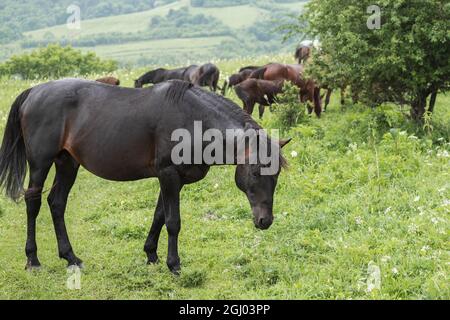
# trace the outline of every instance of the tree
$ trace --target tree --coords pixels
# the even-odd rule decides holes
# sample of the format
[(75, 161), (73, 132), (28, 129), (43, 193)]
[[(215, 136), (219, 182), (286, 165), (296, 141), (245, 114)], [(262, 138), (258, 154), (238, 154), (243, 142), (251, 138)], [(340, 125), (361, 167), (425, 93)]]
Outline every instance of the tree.
[(290, 37), (305, 33), (321, 40), (321, 55), (312, 61), (310, 71), (313, 76), (317, 77), (320, 81), (354, 85), (364, 99), (373, 105), (389, 102), (411, 106), (411, 117), (420, 122), (427, 111), (427, 98), (431, 96), (428, 112), (433, 112), (437, 92), (449, 90), (450, 72), (450, 3), (446, 0), (315, 0), (311, 0), (303, 14), (292, 23), (282, 27), (289, 32)]

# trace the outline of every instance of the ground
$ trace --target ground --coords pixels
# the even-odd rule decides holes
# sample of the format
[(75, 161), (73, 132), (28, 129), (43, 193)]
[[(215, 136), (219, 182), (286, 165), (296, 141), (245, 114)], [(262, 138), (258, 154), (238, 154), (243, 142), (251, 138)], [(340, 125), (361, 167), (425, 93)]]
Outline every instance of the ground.
[[(263, 232), (254, 228), (248, 202), (234, 184), (234, 167), (215, 167), (203, 182), (185, 188), (182, 195), (182, 211), (183, 227), (180, 239), (180, 253), (184, 270), (179, 278), (170, 274), (164, 262), (167, 249), (167, 234), (163, 231), (160, 249), (161, 264), (147, 267), (143, 247), (152, 218), (159, 190), (157, 181), (149, 180), (130, 183), (105, 182), (82, 169), (70, 197), (66, 221), (76, 254), (85, 261), (80, 290), (68, 291), (66, 263), (57, 257), (56, 241), (48, 207), (44, 205), (38, 221), (38, 240), (39, 256), (43, 266), (41, 272), (29, 273), (24, 271), (25, 261), (26, 214), (23, 200), (17, 205), (4, 197), (0, 197), (0, 299), (417, 299), (449, 299), (449, 213), (450, 207), (449, 150), (450, 96), (440, 95), (433, 120), (423, 131), (407, 121), (398, 108), (387, 106), (374, 110), (361, 106), (340, 107), (338, 96), (334, 97), (328, 112), (320, 119), (305, 117), (297, 127), (282, 134), (293, 138), (293, 142), (284, 150), (291, 167), (282, 173), (275, 199), (275, 223), (271, 229)], [(30, 82), (2, 80), (0, 95), (1, 133), (11, 104), (20, 91), (34, 84)], [(241, 66), (277, 60), (290, 61), (288, 57), (263, 57), (257, 60), (219, 62), (220, 67), (227, 75)], [(117, 72), (124, 85), (131, 86), (133, 80), (145, 69)], [(262, 123), (267, 128), (274, 127), (274, 115), (269, 113)], [(48, 178), (47, 191), (51, 186), (52, 177)], [(380, 283), (376, 282), (378, 270)]]

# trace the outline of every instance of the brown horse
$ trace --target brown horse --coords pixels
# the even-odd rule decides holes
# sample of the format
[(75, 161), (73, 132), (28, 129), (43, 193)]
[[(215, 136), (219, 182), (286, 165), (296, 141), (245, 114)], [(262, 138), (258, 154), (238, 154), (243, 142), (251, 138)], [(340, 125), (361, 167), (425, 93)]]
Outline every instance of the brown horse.
[(243, 101), (244, 105), (244, 109), (248, 114), (252, 115), (256, 103), (260, 103), (259, 110), (259, 116), (261, 120), (265, 110), (265, 106), (271, 106), (275, 101), (277, 95), (283, 92), (283, 88), (284, 80), (272, 81), (253, 79), (248, 79), (235, 86), (235, 90), (238, 97)]
[[(304, 103), (308, 101), (314, 104), (314, 111), (319, 118), (320, 118), (322, 110), (320, 92), (320, 88), (314, 80), (310, 79), (305, 79), (303, 75), (304, 73), (304, 69), (302, 65), (295, 64), (291, 65), (275, 63), (272, 63), (261, 68), (253, 72), (250, 78), (266, 80), (272, 81), (283, 80), (289, 81), (300, 89), (299, 97), (301, 102)], [(312, 108), (308, 106), (309, 112), (312, 113)]]
[(300, 45), (296, 50), (295, 54), (295, 58), (298, 62), (299, 64), (303, 64), (307, 62), (307, 61), (311, 56), (311, 47), (304, 45)]
[(232, 88), (246, 80), (250, 77), (253, 72), (254, 71), (262, 67), (259, 66), (248, 66), (240, 69), (238, 73), (231, 75), (227, 81), (226, 80), (222, 89), (222, 94), (225, 96), (229, 88)]
[(96, 81), (101, 83), (117, 86), (121, 85), (120, 84), (120, 80), (114, 77), (105, 77), (103, 78), (97, 79)]

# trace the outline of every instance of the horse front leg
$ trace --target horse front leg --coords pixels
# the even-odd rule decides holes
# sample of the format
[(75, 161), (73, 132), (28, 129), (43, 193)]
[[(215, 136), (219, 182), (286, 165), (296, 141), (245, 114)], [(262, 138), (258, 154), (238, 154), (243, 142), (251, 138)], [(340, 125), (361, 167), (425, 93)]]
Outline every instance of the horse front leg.
[(180, 176), (174, 167), (166, 168), (160, 173), (159, 178), (161, 189), (162, 203), (168, 235), (168, 250), (167, 265), (171, 272), (177, 275), (181, 269), (180, 264), (180, 260), (178, 252), (178, 239), (181, 228), (180, 205), (180, 193), (183, 185), (182, 184)]

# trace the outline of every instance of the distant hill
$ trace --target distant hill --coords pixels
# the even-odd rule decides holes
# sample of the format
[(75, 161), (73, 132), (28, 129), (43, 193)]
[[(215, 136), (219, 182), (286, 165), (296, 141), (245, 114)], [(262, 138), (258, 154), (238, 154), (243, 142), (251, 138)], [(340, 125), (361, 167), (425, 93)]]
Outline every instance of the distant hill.
[[(53, 20), (45, 22), (48, 27), (24, 31), (18, 39), (9, 42), (0, 49), (0, 61), (14, 53), (18, 53), (56, 42), (95, 52), (103, 57), (116, 59), (123, 64), (174, 64), (182, 62), (251, 55), (272, 54), (292, 50), (293, 43), (282, 44), (282, 35), (274, 31), (278, 23), (292, 14), (301, 12), (306, 1), (278, 0), (203, 0), (151, 1), (123, 0), (119, 2), (113, 1), (100, 1), (108, 10), (103, 11), (93, 5), (99, 1), (79, 1), (98, 9), (90, 13), (94, 18), (86, 17), (81, 10), (81, 30), (70, 30), (65, 23), (54, 25)], [(119, 14), (123, 12), (130, 12), (133, 3), (144, 8), (135, 12)], [(63, 12), (62, 18), (54, 20), (66, 22), (68, 15), (65, 9), (58, 9)], [(55, 1), (55, 7), (63, 8), (65, 4), (73, 1)]]

